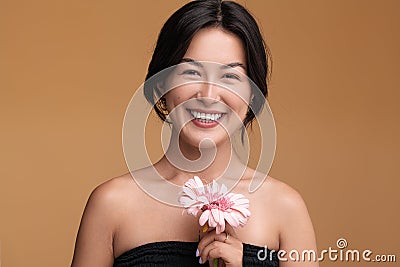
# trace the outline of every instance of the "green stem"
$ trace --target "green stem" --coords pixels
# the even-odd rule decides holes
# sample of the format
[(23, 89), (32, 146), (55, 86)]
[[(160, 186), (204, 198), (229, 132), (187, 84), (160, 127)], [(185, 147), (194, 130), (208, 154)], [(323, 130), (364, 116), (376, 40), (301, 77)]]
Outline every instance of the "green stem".
[(219, 261), (218, 258), (213, 260), (213, 265), (214, 267), (218, 267), (219, 263), (218, 265)]

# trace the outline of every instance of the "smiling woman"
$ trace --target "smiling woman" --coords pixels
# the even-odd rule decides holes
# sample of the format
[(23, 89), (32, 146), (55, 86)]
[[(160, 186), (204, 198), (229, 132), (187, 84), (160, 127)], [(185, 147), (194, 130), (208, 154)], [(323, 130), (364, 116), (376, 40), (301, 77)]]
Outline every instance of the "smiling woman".
[[(110, 180), (97, 187), (90, 196), (79, 229), (72, 266), (194, 266), (208, 262), (212, 264), (216, 258), (220, 266), (318, 266), (317, 262), (279, 262), (276, 250), (316, 250), (316, 244), (312, 225), (304, 202), (295, 190), (273, 178), (250, 168), (240, 160), (233, 148), (231, 135), (244, 130), (265, 107), (268, 89), (267, 84), (268, 60), (265, 46), (256, 22), (246, 9), (233, 1), (202, 0), (188, 3), (174, 13), (167, 21), (161, 30), (148, 71), (144, 88), (145, 97), (154, 108), (160, 118), (171, 125), (171, 140), (165, 155), (153, 165)], [(228, 207), (236, 207), (237, 211), (251, 215), (249, 222), (227, 220), (244, 227), (234, 229), (227, 223), (226, 228), (210, 229), (202, 233), (196, 217), (182, 215), (182, 207), (171, 202), (167, 203), (144, 191), (135, 180), (140, 179), (153, 183), (157, 189), (167, 182), (181, 187), (195, 175), (201, 177), (204, 183), (209, 184), (214, 180), (234, 181), (230, 192), (236, 194), (237, 207), (226, 196), (221, 196), (224, 200), (206, 204), (217, 209), (218, 203), (223, 203), (228, 217)], [(248, 189), (253, 176), (263, 176), (264, 183), (254, 193), (249, 193)], [(212, 160), (203, 168), (199, 168), (199, 160), (202, 156)], [(250, 201), (249, 212), (241, 210), (241, 204), (246, 204)], [(161, 193), (177, 198), (176, 194), (170, 190)], [(269, 257), (259, 257), (265, 250)], [(165, 75), (155, 78), (162, 71)], [(174, 164), (182, 161), (186, 164)]]

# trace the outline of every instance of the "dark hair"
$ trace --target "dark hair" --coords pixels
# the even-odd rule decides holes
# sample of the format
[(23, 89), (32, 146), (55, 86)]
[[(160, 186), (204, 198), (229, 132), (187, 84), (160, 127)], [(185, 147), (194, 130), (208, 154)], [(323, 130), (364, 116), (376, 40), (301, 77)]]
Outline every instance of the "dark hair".
[[(270, 61), (270, 53), (262, 37), (256, 21), (252, 16), (244, 7), (237, 3), (231, 1), (211, 0), (196, 0), (188, 3), (180, 8), (169, 18), (161, 29), (151, 61), (148, 68), (148, 72), (146, 76), (146, 81), (159, 72), (167, 68), (180, 63), (190, 44), (193, 37), (199, 30), (210, 27), (219, 27), (239, 37), (243, 43), (245, 49), (247, 70), (247, 75), (259, 89), (252, 87), (252, 90), (260, 90), (264, 97), (267, 97), (268, 93), (267, 79), (269, 75), (268, 61)], [(153, 106), (158, 116), (165, 122), (167, 113), (162, 97), (158, 102), (155, 98), (155, 92), (159, 92), (154, 83), (144, 84), (144, 93), (146, 98)], [(245, 127), (254, 119), (255, 115), (260, 112), (265, 102), (265, 98), (260, 99), (255, 96), (250, 104), (251, 108), (248, 112), (243, 122)], [(256, 96), (260, 94), (253, 94)]]

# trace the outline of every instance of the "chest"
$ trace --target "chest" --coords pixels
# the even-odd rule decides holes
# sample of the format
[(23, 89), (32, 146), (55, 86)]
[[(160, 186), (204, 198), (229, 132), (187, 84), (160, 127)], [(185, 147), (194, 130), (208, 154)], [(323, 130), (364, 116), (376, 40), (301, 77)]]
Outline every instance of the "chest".
[[(114, 255), (117, 256), (130, 249), (145, 244), (160, 241), (174, 240), (183, 241), (199, 241), (199, 234), (202, 235), (200, 226), (198, 220), (200, 214), (196, 217), (188, 214), (183, 208), (168, 206), (154, 200), (143, 199), (139, 205), (132, 205), (128, 206), (125, 213), (121, 215), (120, 222), (114, 237)], [(237, 236), (242, 242), (262, 246), (266, 245), (270, 248), (279, 248), (279, 233), (274, 221), (273, 216), (269, 216), (265, 206), (255, 201), (250, 206), (250, 210), (252, 214), (247, 224), (243, 227), (235, 229)]]

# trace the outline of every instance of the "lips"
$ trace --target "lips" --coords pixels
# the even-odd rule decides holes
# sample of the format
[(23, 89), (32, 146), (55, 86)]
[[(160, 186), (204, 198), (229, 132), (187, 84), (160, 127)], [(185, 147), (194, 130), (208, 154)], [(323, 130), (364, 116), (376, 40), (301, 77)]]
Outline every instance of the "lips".
[(189, 112), (194, 119), (192, 120), (197, 126), (205, 128), (209, 128), (218, 125), (218, 121), (222, 118), (225, 113), (215, 112), (205, 112), (193, 110), (188, 109)]

